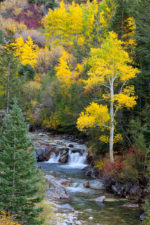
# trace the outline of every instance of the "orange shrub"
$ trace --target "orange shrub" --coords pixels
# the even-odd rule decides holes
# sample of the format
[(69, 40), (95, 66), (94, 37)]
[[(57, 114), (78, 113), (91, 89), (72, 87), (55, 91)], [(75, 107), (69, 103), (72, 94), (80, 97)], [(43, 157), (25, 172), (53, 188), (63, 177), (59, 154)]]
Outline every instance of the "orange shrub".
[(115, 157), (115, 161), (113, 162), (109, 161), (111, 160), (107, 158), (104, 159), (104, 175), (107, 177), (111, 176), (114, 177), (123, 177), (123, 169), (124, 165), (123, 162), (122, 162), (120, 157)]

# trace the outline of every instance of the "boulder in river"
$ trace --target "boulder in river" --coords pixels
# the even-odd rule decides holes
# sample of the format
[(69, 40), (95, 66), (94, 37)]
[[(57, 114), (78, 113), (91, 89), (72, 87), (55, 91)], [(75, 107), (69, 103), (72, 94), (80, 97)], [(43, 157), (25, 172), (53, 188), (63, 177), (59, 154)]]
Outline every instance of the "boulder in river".
[(41, 146), (37, 147), (37, 145), (35, 150), (36, 154), (36, 157), (38, 162), (47, 161), (50, 159), (50, 156), (53, 151), (54, 153), (58, 154), (56, 148), (56, 146), (55, 145), (45, 144), (41, 144)]
[(38, 133), (38, 136), (45, 136), (45, 134), (43, 133)]
[(140, 221), (144, 221), (147, 215), (147, 212), (143, 212), (140, 216)]
[(129, 203), (131, 204), (126, 204), (122, 205), (123, 207), (132, 208), (138, 208), (140, 206), (137, 204), (133, 204)]
[(62, 163), (67, 163), (68, 161), (69, 155), (68, 151), (70, 150), (68, 148), (64, 148), (64, 150), (61, 150), (60, 153), (60, 157), (59, 162)]
[(70, 198), (70, 197), (66, 190), (54, 177), (50, 175), (46, 175), (45, 177), (47, 181), (47, 195), (48, 199), (56, 200), (61, 199), (66, 199)]
[(75, 146), (73, 144), (69, 144), (68, 147), (73, 148)]
[(88, 187), (92, 189), (99, 190), (101, 190), (105, 189), (103, 181), (99, 180), (91, 180), (89, 181), (88, 182)]
[(46, 159), (46, 151), (45, 147), (41, 147), (35, 150), (36, 154), (36, 157), (38, 162), (45, 161)]
[(71, 186), (72, 184), (72, 180), (64, 179), (60, 179), (59, 182), (61, 185), (66, 186)]
[(101, 196), (99, 197), (98, 197), (94, 199), (93, 200), (97, 202), (105, 202), (103, 201), (107, 198), (105, 196)]
[(74, 211), (74, 208), (69, 204), (62, 204), (64, 205), (60, 205), (58, 208), (59, 211)]
[(143, 198), (145, 195), (145, 187), (140, 185), (141, 184), (134, 182), (136, 183), (130, 182), (124, 182), (126, 183), (113, 179), (114, 178), (110, 178), (105, 180), (105, 184), (106, 190), (114, 194), (119, 196), (124, 197), (127, 199), (139, 201), (141, 202)]
[(98, 168), (94, 168), (90, 166), (86, 167), (83, 169), (84, 174), (89, 177), (94, 178), (94, 179), (99, 177), (100, 171)]
[(79, 149), (72, 149), (72, 153), (80, 153), (78, 154), (83, 155), (83, 150)]

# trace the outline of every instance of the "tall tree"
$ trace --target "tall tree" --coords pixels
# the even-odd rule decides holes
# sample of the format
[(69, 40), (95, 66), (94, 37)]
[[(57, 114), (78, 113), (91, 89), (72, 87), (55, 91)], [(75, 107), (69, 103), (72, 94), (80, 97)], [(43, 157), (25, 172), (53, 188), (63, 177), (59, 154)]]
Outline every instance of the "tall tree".
[(42, 221), (38, 221), (38, 216), (42, 209), (37, 207), (36, 204), (42, 200), (41, 193), (41, 187), (40, 185), (41, 179), (39, 175), (40, 172), (35, 164), (35, 159), (33, 147), (32, 143), (28, 135), (28, 129), (22, 114), (22, 112), (15, 100), (15, 102), (9, 114), (7, 114), (4, 120), (1, 132), (0, 149), (0, 209), (10, 213), (10, 215), (15, 216), (17, 221), (22, 224), (28, 224), (35, 225), (42, 224)]
[(16, 97), (18, 91), (19, 85), (16, 84), (19, 82), (17, 72), (17, 64), (18, 64), (16, 59), (12, 53), (12, 52), (9, 45), (5, 45), (0, 47), (0, 74), (1, 72), (0, 81), (0, 97), (2, 101), (1, 102), (1, 107), (6, 109), (7, 113), (8, 112), (10, 107), (10, 103), (15, 94)]
[(127, 86), (128, 81), (136, 76), (139, 71), (131, 65), (133, 63), (128, 54), (123, 48), (122, 45), (123, 43), (119, 40), (114, 32), (110, 32), (109, 36), (106, 39), (102, 44), (101, 48), (97, 49), (91, 49), (91, 52), (89, 60), (90, 69), (88, 73), (88, 78), (85, 82), (85, 89), (92, 89), (97, 86), (99, 93), (102, 94), (100, 101), (108, 104), (105, 105), (98, 105), (97, 103), (93, 103), (88, 107), (86, 108), (85, 113), (82, 112), (77, 122), (77, 127), (81, 130), (90, 127), (101, 127), (102, 129), (106, 128), (109, 132), (109, 138), (103, 136), (99, 139), (105, 142), (109, 141), (109, 148), (110, 160), (114, 162), (113, 149), (113, 145), (120, 137), (120, 133), (114, 136), (115, 130), (115, 120), (117, 112), (123, 108), (132, 108), (136, 103), (136, 98), (134, 95), (134, 86)]
[(150, 27), (150, 12), (149, 14), (150, 8), (150, 1), (146, 0), (142, 0), (139, 6), (136, 11), (136, 17), (135, 15), (137, 29), (136, 30), (136, 36), (137, 46), (135, 52), (136, 50), (136, 60), (141, 70), (141, 72), (138, 77), (135, 81), (135, 90), (139, 97), (138, 102), (138, 106), (137, 111), (141, 112), (146, 104), (150, 104), (150, 55), (150, 31), (149, 33)]

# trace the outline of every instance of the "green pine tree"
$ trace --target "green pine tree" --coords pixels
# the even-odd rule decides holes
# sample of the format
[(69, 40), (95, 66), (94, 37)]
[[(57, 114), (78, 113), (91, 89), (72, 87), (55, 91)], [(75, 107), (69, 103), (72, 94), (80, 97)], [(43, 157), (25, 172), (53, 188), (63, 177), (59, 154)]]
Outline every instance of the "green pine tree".
[(0, 87), (0, 108), (2, 109), (6, 109), (7, 113), (9, 111), (10, 105), (14, 96), (15, 96), (19, 97), (21, 88), (22, 87), (22, 83), (19, 76), (18, 77), (17, 71), (18, 67), (18, 63), (17, 59), (13, 54), (11, 49), (8, 45), (7, 49), (5, 46), (0, 45)]
[(35, 225), (42, 224), (42, 221), (39, 221), (39, 214), (42, 210), (42, 208), (39, 208), (35, 205), (42, 200), (41, 187), (41, 177), (40, 172), (36, 166), (34, 152), (32, 143), (28, 135), (28, 129), (21, 111), (17, 104), (16, 99), (11, 111), (6, 117), (3, 123), (3, 127), (1, 131), (0, 150), (0, 209), (10, 213), (11, 215), (16, 217), (16, 220), (22, 224), (29, 225)]

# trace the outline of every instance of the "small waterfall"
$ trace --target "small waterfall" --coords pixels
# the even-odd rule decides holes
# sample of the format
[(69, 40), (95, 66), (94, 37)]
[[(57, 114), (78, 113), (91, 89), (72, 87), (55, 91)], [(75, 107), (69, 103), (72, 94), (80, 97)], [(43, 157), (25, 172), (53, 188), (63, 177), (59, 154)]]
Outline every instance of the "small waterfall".
[(60, 154), (56, 155), (53, 151), (50, 156), (50, 160), (49, 158), (48, 163), (58, 163), (59, 162)]
[(72, 152), (71, 148), (69, 151), (69, 158), (68, 162), (69, 166), (73, 167), (77, 167), (82, 168), (86, 166), (86, 163), (87, 153), (84, 149), (82, 153), (82, 154), (79, 152)]
[[(62, 141), (69, 150), (68, 151), (68, 162), (63, 164), (64, 165), (60, 165), (64, 167), (79, 168), (83, 168), (87, 166), (86, 162), (87, 154), (87, 147), (85, 145), (81, 145), (77, 143), (73, 142), (68, 142)], [(61, 156), (61, 151), (63, 151), (61, 142), (60, 141), (58, 142), (57, 140), (57, 150), (60, 149), (59, 154), (56, 155), (54, 152), (51, 153), (50, 158), (47, 162), (48, 163), (59, 163), (60, 158), (61, 160), (62, 154)], [(69, 146), (72, 145), (72, 147)]]

